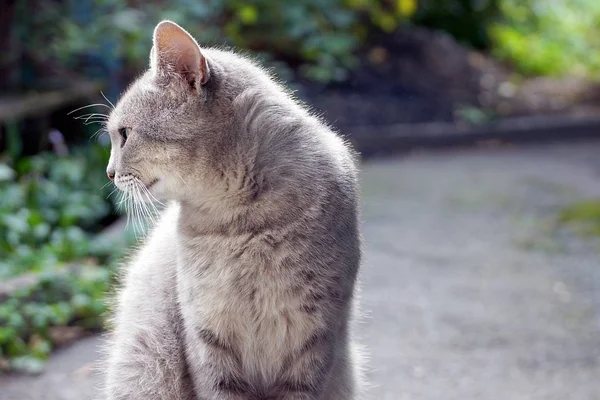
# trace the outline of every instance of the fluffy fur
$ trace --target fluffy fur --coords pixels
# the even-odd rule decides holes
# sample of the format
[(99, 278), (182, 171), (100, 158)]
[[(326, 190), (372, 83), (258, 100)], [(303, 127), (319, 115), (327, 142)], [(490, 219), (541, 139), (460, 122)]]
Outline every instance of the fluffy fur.
[(177, 25), (165, 20), (155, 30), (150, 69), (131, 86), (118, 103), (106, 124), (113, 143), (108, 170), (121, 190), (148, 199), (155, 197), (171, 201), (144, 245), (125, 271), (122, 289), (119, 294), (109, 346), (105, 399), (225, 400), (294, 399), (349, 400), (361, 398), (358, 360), (350, 332), (356, 279), (361, 257), (357, 210), (357, 175), (354, 157), (346, 144), (318, 119), (311, 115), (255, 64), (231, 52), (199, 48), (193, 38)]

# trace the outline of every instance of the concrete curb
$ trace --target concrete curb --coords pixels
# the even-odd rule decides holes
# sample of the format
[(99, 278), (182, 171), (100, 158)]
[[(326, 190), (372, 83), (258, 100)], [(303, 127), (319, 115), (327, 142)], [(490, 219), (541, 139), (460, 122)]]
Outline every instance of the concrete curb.
[(400, 124), (380, 126), (355, 126), (344, 131), (363, 157), (369, 157), (405, 151), (417, 148), (441, 148), (461, 146), (471, 146), (493, 141), (517, 143), (575, 140), (580, 139), (600, 138), (600, 117), (593, 117), (580, 118), (537, 116), (506, 119), (480, 125), (467, 125), (448, 123)]

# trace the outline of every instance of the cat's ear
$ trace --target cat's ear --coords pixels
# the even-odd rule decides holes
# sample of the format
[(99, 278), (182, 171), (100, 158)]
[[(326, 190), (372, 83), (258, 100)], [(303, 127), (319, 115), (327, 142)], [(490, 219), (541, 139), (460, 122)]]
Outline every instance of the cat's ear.
[(208, 81), (210, 74), (206, 58), (202, 54), (199, 46), (193, 37), (181, 27), (173, 22), (169, 21), (162, 21), (155, 27), (153, 38), (153, 46), (150, 55), (150, 66), (153, 71), (160, 76), (181, 78), (186, 80), (191, 87), (198, 89)]

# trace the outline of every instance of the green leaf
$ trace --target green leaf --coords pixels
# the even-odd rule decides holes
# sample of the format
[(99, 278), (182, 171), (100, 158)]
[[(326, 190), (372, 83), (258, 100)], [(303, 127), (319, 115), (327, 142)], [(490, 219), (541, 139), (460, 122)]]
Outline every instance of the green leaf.
[(6, 164), (0, 163), (0, 181), (8, 181), (12, 180), (16, 176), (15, 171)]
[(29, 229), (28, 218), (29, 214), (28, 210), (24, 209), (20, 209), (18, 213), (5, 215), (1, 217), (1, 223), (11, 230), (17, 233), (26, 233)]
[(255, 6), (249, 5), (245, 5), (238, 10), (238, 15), (242, 22), (249, 25), (252, 25), (256, 23), (258, 19), (258, 11)]
[(38, 336), (33, 343), (30, 348), (31, 352), (31, 357), (32, 357), (42, 362), (42, 369), (44, 361), (49, 355), (52, 349), (52, 346), (49, 340), (44, 339)]
[(17, 371), (23, 372), (31, 374), (38, 374), (44, 371), (45, 364), (45, 360), (39, 357), (32, 355), (28, 355), (15, 358), (11, 361), (11, 368)]

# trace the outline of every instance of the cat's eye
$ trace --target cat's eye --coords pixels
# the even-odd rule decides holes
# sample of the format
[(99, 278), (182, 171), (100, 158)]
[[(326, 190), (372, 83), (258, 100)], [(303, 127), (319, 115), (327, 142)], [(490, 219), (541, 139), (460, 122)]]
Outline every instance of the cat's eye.
[(125, 128), (120, 128), (118, 131), (122, 139), (121, 146), (122, 147), (124, 146), (130, 134), (131, 128), (127, 128), (123, 127)]

